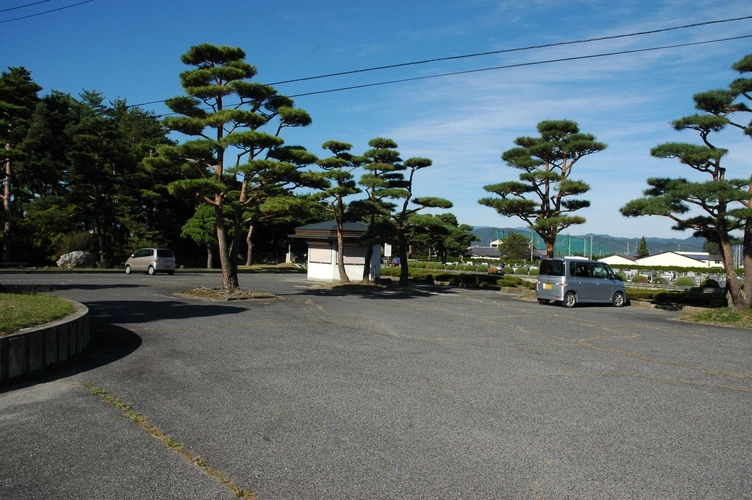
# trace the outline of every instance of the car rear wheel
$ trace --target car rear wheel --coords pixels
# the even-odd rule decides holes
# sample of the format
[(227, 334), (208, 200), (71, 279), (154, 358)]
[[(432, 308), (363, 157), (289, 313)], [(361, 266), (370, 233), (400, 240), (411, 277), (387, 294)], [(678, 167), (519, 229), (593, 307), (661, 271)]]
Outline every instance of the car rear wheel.
[(155, 270), (153, 266), (149, 266), (148, 271), (147, 271), (149, 275), (153, 275), (155, 274)]
[(127, 265), (125, 267), (125, 273), (127, 274), (131, 274), (132, 272), (131, 266)]
[(572, 308), (576, 305), (577, 301), (576, 295), (574, 292), (570, 291), (565, 296), (562, 302), (562, 305), (567, 308)]
[(548, 304), (550, 303), (550, 299), (539, 299), (541, 298), (537, 299), (539, 304)]
[(624, 294), (620, 292), (616, 292), (613, 297), (612, 302), (613, 306), (616, 307), (622, 307), (624, 306), (626, 301), (625, 300)]

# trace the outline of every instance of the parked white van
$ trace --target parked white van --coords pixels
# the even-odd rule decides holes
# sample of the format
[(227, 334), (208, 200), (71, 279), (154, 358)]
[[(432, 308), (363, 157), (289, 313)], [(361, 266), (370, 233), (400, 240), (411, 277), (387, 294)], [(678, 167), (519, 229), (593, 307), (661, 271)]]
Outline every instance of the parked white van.
[(540, 304), (547, 304), (551, 302), (560, 302), (565, 307), (571, 308), (580, 303), (610, 303), (617, 307), (623, 307), (626, 303), (626, 292), (624, 283), (616, 278), (610, 267), (605, 263), (577, 257), (567, 257), (563, 258), (550, 258), (542, 259), (536, 287), (536, 298)]

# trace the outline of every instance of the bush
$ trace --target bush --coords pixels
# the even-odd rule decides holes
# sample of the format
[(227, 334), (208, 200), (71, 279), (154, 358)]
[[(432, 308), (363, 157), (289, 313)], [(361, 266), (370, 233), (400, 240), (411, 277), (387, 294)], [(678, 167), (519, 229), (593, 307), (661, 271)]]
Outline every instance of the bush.
[(654, 284), (668, 285), (668, 281), (665, 278), (659, 277), (660, 278), (654, 278), (653, 283)]
[(629, 288), (626, 295), (632, 300), (646, 300), (660, 304), (688, 305), (713, 308), (726, 307), (727, 303), (725, 294), (721, 293), (705, 293), (699, 288), (694, 288), (684, 291), (670, 291), (655, 289)]
[(627, 280), (626, 275), (620, 273), (615, 275), (616, 279), (621, 280), (619, 281), (626, 282)]
[(532, 276), (535, 276), (539, 275), (539, 269), (537, 268), (531, 268), (528, 274)]
[(693, 279), (689, 277), (680, 277), (675, 281), (675, 285), (680, 286), (695, 286), (695, 283)]
[(720, 286), (718, 282), (712, 279), (708, 279), (704, 281), (703, 281), (701, 285), (701, 288), (720, 288)]
[(525, 275), (529, 274), (528, 273), (528, 269), (525, 267), (520, 267), (514, 271), (514, 274)]
[(424, 269), (427, 267), (428, 263), (420, 261), (408, 261), (408, 268)]
[(481, 272), (486, 273), (488, 272), (488, 266), (486, 265), (479, 265), (476, 269), (477, 272)]
[(509, 266), (505, 266), (504, 269), (505, 274), (514, 274), (514, 270), (513, 267)]
[(637, 275), (633, 277), (631, 281), (634, 283), (648, 283), (649, 281), (647, 277), (642, 275)]
[(469, 264), (468, 265), (460, 266), (458, 266), (461, 271), (474, 272), (475, 272), (476, 268), (475, 265)]
[(499, 287), (522, 288), (535, 289), (535, 283), (528, 282), (518, 277), (511, 275), (507, 275), (497, 279), (497, 284)]

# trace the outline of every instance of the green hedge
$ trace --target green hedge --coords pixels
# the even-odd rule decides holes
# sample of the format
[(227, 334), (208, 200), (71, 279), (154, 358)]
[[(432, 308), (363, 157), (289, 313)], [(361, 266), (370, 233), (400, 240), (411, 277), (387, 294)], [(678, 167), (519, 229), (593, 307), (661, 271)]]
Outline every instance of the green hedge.
[(670, 291), (655, 289), (627, 288), (627, 297), (632, 300), (647, 300), (659, 304), (672, 304), (714, 308), (723, 307), (727, 307), (726, 293), (705, 293), (701, 288), (697, 287), (684, 291)]
[[(470, 274), (446, 273), (439, 270), (421, 269), (411, 268), (409, 272), (410, 279), (417, 280), (423, 280), (431, 282), (445, 282), (455, 286), (471, 287), (495, 289), (502, 287), (519, 287), (531, 289), (535, 289), (535, 283), (528, 282), (514, 276), (503, 276), (499, 278), (498, 275), (490, 274)], [(400, 273), (400, 268), (391, 267), (380, 270), (383, 277), (399, 277)]]

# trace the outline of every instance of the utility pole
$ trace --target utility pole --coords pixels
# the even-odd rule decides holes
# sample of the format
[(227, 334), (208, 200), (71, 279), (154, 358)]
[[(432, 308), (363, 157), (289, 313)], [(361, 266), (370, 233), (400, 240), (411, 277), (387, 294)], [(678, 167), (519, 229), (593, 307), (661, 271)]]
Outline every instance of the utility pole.
[(590, 241), (590, 252), (589, 257), (592, 261), (593, 251), (593, 237), (591, 234)]

